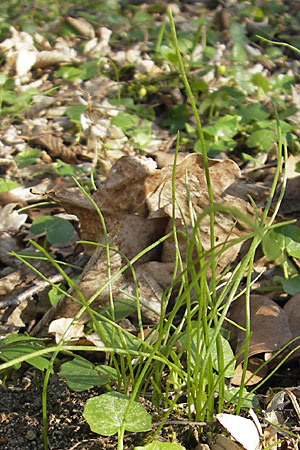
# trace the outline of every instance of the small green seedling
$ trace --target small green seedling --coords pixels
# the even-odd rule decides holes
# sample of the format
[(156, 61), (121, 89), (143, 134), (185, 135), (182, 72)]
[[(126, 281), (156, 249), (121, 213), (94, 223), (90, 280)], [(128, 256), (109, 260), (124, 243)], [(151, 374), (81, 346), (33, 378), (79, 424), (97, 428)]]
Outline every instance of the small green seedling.
[(74, 229), (71, 223), (65, 219), (59, 217), (46, 215), (38, 218), (34, 220), (31, 226), (30, 230), (32, 233), (37, 235), (46, 232), (46, 237), (48, 241), (52, 244), (59, 244), (68, 242), (72, 237), (74, 233)]
[(20, 187), (20, 184), (12, 180), (1, 178), (0, 179), (0, 192), (8, 192), (11, 190), (15, 188)]
[(24, 168), (34, 164), (39, 157), (41, 153), (40, 149), (35, 148), (31, 148), (33, 149), (29, 149), (22, 153), (18, 154), (15, 158), (15, 160), (19, 168)]
[(118, 433), (118, 450), (123, 450), (123, 445), (124, 431), (135, 432), (145, 432), (151, 430), (151, 416), (140, 403), (133, 401), (128, 397), (117, 392), (108, 392), (108, 393), (88, 399), (84, 409), (83, 416), (88, 423), (93, 432), (106, 436), (111, 436)]
[(293, 295), (300, 291), (300, 282), (296, 269), (289, 259), (289, 257), (300, 258), (300, 229), (293, 225), (282, 225), (284, 226), (273, 228), (267, 233), (263, 239), (262, 244), (263, 251), (265, 255), (269, 260), (277, 262), (281, 267), (283, 272), (284, 278), (276, 277), (276, 281), (281, 281), (285, 292)]

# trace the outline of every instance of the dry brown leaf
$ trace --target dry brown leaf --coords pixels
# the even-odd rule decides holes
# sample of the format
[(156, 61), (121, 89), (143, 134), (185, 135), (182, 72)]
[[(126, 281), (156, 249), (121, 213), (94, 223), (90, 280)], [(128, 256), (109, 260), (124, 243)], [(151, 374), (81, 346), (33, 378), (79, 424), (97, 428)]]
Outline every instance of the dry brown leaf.
[[(87, 302), (96, 292), (96, 291), (106, 283), (108, 279), (108, 273), (106, 252), (104, 248), (98, 246), (94, 252), (77, 282), (77, 287)], [(78, 295), (70, 290), (74, 298), (79, 300), (77, 302), (64, 295), (43, 317), (33, 330), (32, 335), (39, 335), (45, 333), (45, 326), (49, 324), (52, 320), (63, 317), (68, 318), (74, 318), (81, 308), (82, 304)], [(109, 304), (109, 287), (106, 287), (94, 300), (91, 304), (92, 308)], [(122, 266), (121, 256), (116, 252), (110, 252), (110, 268), (112, 277)], [(111, 292), (114, 299), (119, 292), (121, 277), (119, 277), (111, 283)], [(86, 310), (80, 317), (80, 322), (84, 323), (90, 318)]]
[(84, 326), (82, 323), (74, 321), (70, 318), (61, 317), (61, 318), (52, 321), (49, 327), (49, 333), (54, 334), (56, 343), (58, 343), (63, 336), (65, 341), (76, 340), (80, 338), (85, 336), (84, 330)]
[[(51, 156), (62, 159), (64, 161), (69, 164), (73, 164), (78, 162), (76, 155), (72, 149), (64, 145), (62, 138), (54, 136), (49, 133), (36, 134), (29, 139), (32, 143), (40, 146), (47, 149)], [(39, 132), (36, 129), (35, 132)]]
[[(273, 301), (269, 297), (257, 295), (251, 295), (250, 313), (251, 333), (249, 352), (249, 357), (260, 354), (264, 354), (273, 353), (277, 351), (290, 340), (292, 335), (289, 327), (288, 314)], [(230, 311), (229, 318), (241, 326), (245, 327), (245, 297), (239, 297), (232, 305)], [(241, 330), (229, 324), (231, 335), (232, 344), (236, 352), (242, 347), (245, 341), (245, 333)], [(238, 359), (237, 364), (243, 362), (243, 353)], [(240, 368), (237, 368), (237, 380), (238, 376)], [(255, 363), (254, 367), (256, 370), (257, 366)], [(248, 370), (251, 370), (249, 366)]]
[[(253, 376), (254, 372), (260, 368), (264, 362), (264, 360), (256, 357), (249, 357), (248, 361), (245, 379), (245, 384), (248, 386), (254, 385), (258, 383), (265, 378), (268, 372), (268, 369), (266, 365), (262, 368)], [(234, 375), (231, 379), (231, 383), (234, 385), (239, 386), (241, 383), (243, 371), (243, 363), (237, 365)]]
[(0, 296), (2, 296), (6, 295), (10, 293), (22, 284), (23, 279), (22, 281), (21, 273), (18, 271), (14, 271), (14, 272), (7, 274), (7, 275), (0, 278)]
[[(173, 166), (168, 166), (158, 170), (153, 159), (141, 156), (124, 156), (114, 164), (108, 174), (105, 185), (98, 188), (93, 198), (103, 215), (108, 233), (117, 233), (110, 245), (117, 248), (129, 259), (133, 258), (172, 229), (172, 192), (171, 185)], [(145, 305), (144, 316), (155, 322), (160, 311), (160, 302), (163, 291), (172, 281), (175, 256), (173, 237), (162, 243), (162, 248), (157, 247), (147, 253), (136, 262), (136, 269), (141, 300)], [(194, 212), (198, 215), (209, 203), (203, 166), (203, 159), (200, 155), (192, 154), (183, 159), (176, 169), (175, 183), (177, 206), (175, 212), (177, 228), (184, 231), (184, 221), (187, 225), (191, 234), (191, 224), (189, 202), (189, 194)], [(82, 240), (104, 243), (103, 231), (101, 221), (92, 203), (77, 190), (65, 190), (46, 195), (61, 204), (67, 212), (74, 214), (79, 218)], [(223, 161), (211, 160), (209, 162), (214, 197), (216, 201), (239, 207), (246, 211), (247, 203), (224, 192), (239, 176), (238, 166), (230, 160)], [(84, 293), (85, 298), (89, 298), (103, 283), (107, 272), (105, 258), (101, 257), (85, 276), (86, 284), (82, 281), (79, 287)], [(236, 221), (227, 214), (215, 213), (217, 243), (222, 243), (227, 239), (240, 236), (240, 231), (233, 230)], [(219, 273), (228, 264), (234, 260), (240, 248), (240, 244), (230, 248), (220, 256), (217, 269)], [(207, 216), (199, 226), (204, 250), (210, 249), (209, 220)], [(75, 303), (67, 300), (58, 314), (65, 317), (73, 317), (80, 307)], [(108, 304), (108, 297), (106, 293), (96, 300), (95, 304)], [(184, 256), (186, 249), (186, 241), (179, 236), (179, 244)], [(134, 293), (130, 278), (125, 284), (128, 290)], [(112, 258), (117, 260), (121, 267), (121, 257), (113, 253)], [(186, 188), (185, 175), (188, 179), (189, 193)], [(115, 295), (120, 286), (116, 284)], [(89, 250), (94, 250), (94, 246), (90, 246)], [(153, 308), (154, 314), (149, 312)], [(131, 275), (128, 269), (127, 276)]]
[(300, 293), (299, 293), (294, 296), (288, 300), (288, 302), (284, 305), (283, 310), (287, 313), (291, 332), (293, 338), (300, 336)]
[[(300, 337), (300, 292), (288, 300), (288, 302), (284, 305), (283, 310), (287, 313), (291, 332), (291, 338)], [(291, 359), (295, 360), (299, 359), (300, 353), (300, 348), (292, 354)], [(293, 348), (299, 346), (300, 342), (300, 338), (288, 347)]]

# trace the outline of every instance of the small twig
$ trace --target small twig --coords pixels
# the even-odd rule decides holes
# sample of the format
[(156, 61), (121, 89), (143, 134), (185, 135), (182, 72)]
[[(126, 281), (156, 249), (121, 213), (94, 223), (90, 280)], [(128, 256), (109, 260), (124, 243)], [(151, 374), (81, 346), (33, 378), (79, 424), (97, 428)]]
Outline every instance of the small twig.
[[(39, 280), (36, 285), (35, 285), (31, 287), (25, 291), (12, 298), (4, 300), (0, 300), (0, 309), (4, 309), (8, 307), (15, 307), (25, 300), (31, 297), (35, 294), (44, 290), (49, 284), (48, 282), (43, 280)], [(53, 283), (57, 283), (63, 280), (63, 276), (60, 274), (56, 274), (50, 277), (49, 276), (49, 281)], [(65, 272), (70, 273), (73, 269), (69, 268), (66, 268)]]
[[(216, 425), (216, 422), (196, 422), (184, 420), (167, 420), (165, 423), (165, 425), (178, 425), (187, 426), (185, 425), (194, 426), (201, 426), (199, 427), (206, 426), (211, 426)], [(155, 422), (157, 423), (153, 423), (153, 425), (158, 425), (161, 423), (159, 422)]]
[[(33, 296), (35, 294), (42, 291), (49, 286), (49, 282), (44, 280), (39, 280), (36, 284), (25, 291), (12, 298), (4, 300), (0, 300), (0, 309), (4, 309), (8, 307), (13, 309), (19, 305), (22, 302)], [(63, 276), (59, 273), (48, 278), (51, 283), (57, 283), (63, 281)], [(77, 265), (85, 263), (87, 259), (87, 255), (81, 255), (75, 263)], [(75, 269), (71, 267), (67, 267), (65, 270), (66, 273), (69, 274)], [(4, 314), (0, 321), (4, 324)], [(6, 312), (5, 316), (8, 314)]]

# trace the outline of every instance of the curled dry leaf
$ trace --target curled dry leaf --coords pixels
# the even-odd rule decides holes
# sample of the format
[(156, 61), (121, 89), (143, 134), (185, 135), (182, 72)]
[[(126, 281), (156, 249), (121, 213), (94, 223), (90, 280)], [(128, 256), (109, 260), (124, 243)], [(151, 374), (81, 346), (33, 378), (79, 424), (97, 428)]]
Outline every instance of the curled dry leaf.
[(11, 229), (15, 230), (19, 230), (20, 228), (25, 222), (27, 218), (27, 214), (20, 214), (16, 211), (14, 211), (14, 209), (16, 205), (16, 203), (10, 203), (0, 209), (0, 231), (7, 231)]
[[(300, 333), (300, 292), (288, 300), (288, 302), (284, 305), (283, 310), (287, 313), (291, 334), (291, 339), (299, 337), (294, 343), (290, 344), (289, 348), (296, 348), (300, 343), (300, 337), (299, 339)], [(300, 355), (300, 348), (291, 355), (291, 359), (298, 360)]]
[[(273, 353), (277, 351), (292, 338), (287, 312), (266, 296), (251, 295), (250, 313), (251, 335), (249, 349), (249, 358), (255, 355)], [(241, 326), (245, 327), (245, 297), (239, 297), (232, 305), (230, 311), (229, 318), (233, 321)], [(231, 332), (232, 345), (237, 353), (243, 345), (245, 341), (245, 333), (232, 325), (227, 325)], [(248, 367), (249, 374), (254, 371), (259, 367), (259, 360), (255, 359)], [(239, 384), (241, 372), (241, 367), (238, 365), (234, 379), (235, 384)], [(238, 358), (237, 363), (240, 364), (243, 360), (243, 354)], [(260, 372), (257, 377), (263, 377), (265, 372)], [(254, 378), (251, 383), (259, 381), (259, 378)], [(260, 360), (261, 364), (265, 361)]]
[(36, 61), (38, 52), (34, 45), (33, 38), (29, 33), (25, 32), (20, 32), (16, 30), (12, 25), (10, 29), (12, 36), (11, 38), (7, 39), (0, 44), (0, 52), (4, 54), (6, 59), (5, 70), (7, 71), (11, 70), (15, 70), (18, 77), (21, 77), (28, 73)]
[(55, 340), (57, 344), (63, 336), (65, 341), (73, 340), (85, 336), (84, 331), (84, 325), (78, 322), (73, 321), (73, 318), (68, 318), (62, 317), (52, 321), (49, 327), (49, 333), (55, 335)]
[(73, 150), (65, 145), (64, 144), (62, 138), (54, 136), (49, 133), (40, 132), (40, 134), (38, 129), (34, 130), (35, 135), (33, 135), (30, 139), (32, 143), (41, 146), (41, 148), (46, 148), (51, 156), (62, 159), (65, 162), (70, 164), (78, 162), (75, 154)]
[(91, 56), (97, 56), (100, 52), (102, 56), (106, 56), (110, 50), (109, 41), (112, 31), (109, 29), (105, 27), (101, 27), (99, 30), (100, 38), (99, 40), (95, 37), (85, 44), (83, 51), (84, 54), (88, 54)]
[(76, 18), (72, 18), (74, 17), (67, 16), (66, 19), (69, 24), (85, 37), (87, 38), (91, 38), (91, 39), (95, 37), (95, 34), (93, 26), (83, 18), (82, 17)]
[(76, 53), (74, 49), (66, 47), (67, 48), (55, 49), (49, 51), (45, 50), (38, 53), (35, 65), (36, 68), (42, 68), (57, 64), (64, 63), (68, 63), (74, 61), (76, 57)]

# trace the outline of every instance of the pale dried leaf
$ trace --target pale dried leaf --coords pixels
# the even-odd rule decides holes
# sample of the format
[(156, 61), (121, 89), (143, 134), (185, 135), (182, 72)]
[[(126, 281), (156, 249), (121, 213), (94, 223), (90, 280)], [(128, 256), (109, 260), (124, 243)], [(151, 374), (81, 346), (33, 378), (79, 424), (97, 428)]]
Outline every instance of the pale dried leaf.
[(19, 267), (22, 263), (15, 258), (15, 257), (10, 255), (9, 252), (15, 251), (16, 252), (18, 251), (17, 238), (13, 236), (6, 232), (2, 231), (0, 234), (0, 260), (5, 264), (8, 266), (15, 267)]
[(66, 49), (56, 50), (56, 49), (49, 51), (46, 50), (38, 53), (37, 58), (35, 65), (36, 68), (42, 68), (62, 63), (68, 63), (74, 61), (76, 57), (76, 53), (74, 49), (67, 48), (69, 49)]
[(11, 26), (10, 30), (12, 37), (0, 43), (0, 52), (5, 54), (5, 58), (6, 62), (5, 67), (8, 70), (16, 70), (18, 76), (22, 76), (28, 72), (34, 63), (35, 56), (37, 53), (37, 49), (35, 48), (32, 36), (26, 32), (18, 32), (15, 28)]
[(240, 416), (237, 416), (229, 414), (217, 414), (216, 417), (217, 419), (230, 434), (247, 450), (258, 450), (260, 446), (260, 437), (256, 427), (253, 421)]
[(16, 211), (13, 211), (17, 204), (11, 203), (3, 207), (0, 211), (0, 231), (17, 230), (19, 230), (22, 225), (26, 222), (27, 218), (27, 214), (20, 214)]
[(63, 337), (65, 341), (76, 340), (81, 337), (85, 336), (84, 329), (84, 325), (81, 323), (75, 321), (71, 318), (62, 317), (52, 321), (49, 327), (49, 333), (55, 335), (55, 340), (57, 344), (61, 339)]
[(68, 16), (67, 15), (66, 19), (68, 23), (80, 33), (84, 36), (91, 39), (95, 37), (95, 34), (93, 26), (87, 21), (84, 18), (80, 17), (76, 18)]
[(19, 77), (21, 77), (28, 73), (35, 63), (37, 58), (37, 53), (32, 51), (24, 50), (20, 50), (22, 51), (19, 51), (16, 57), (16, 72)]
[(102, 56), (106, 56), (109, 52), (110, 51), (109, 40), (112, 33), (110, 29), (103, 27), (102, 26), (99, 30), (100, 35), (100, 39), (95, 38), (95, 37), (85, 44), (83, 51), (84, 54), (89, 54), (90, 56), (94, 56), (99, 54), (100, 52)]
[(20, 286), (22, 282), (21, 274), (18, 270), (0, 278), (0, 296), (3, 296), (9, 294), (19, 286)]
[(99, 347), (104, 347), (104, 343), (102, 341), (96, 333), (92, 333), (90, 334), (86, 334), (85, 336), (88, 342), (90, 342), (96, 346), (96, 347), (101, 348)]

